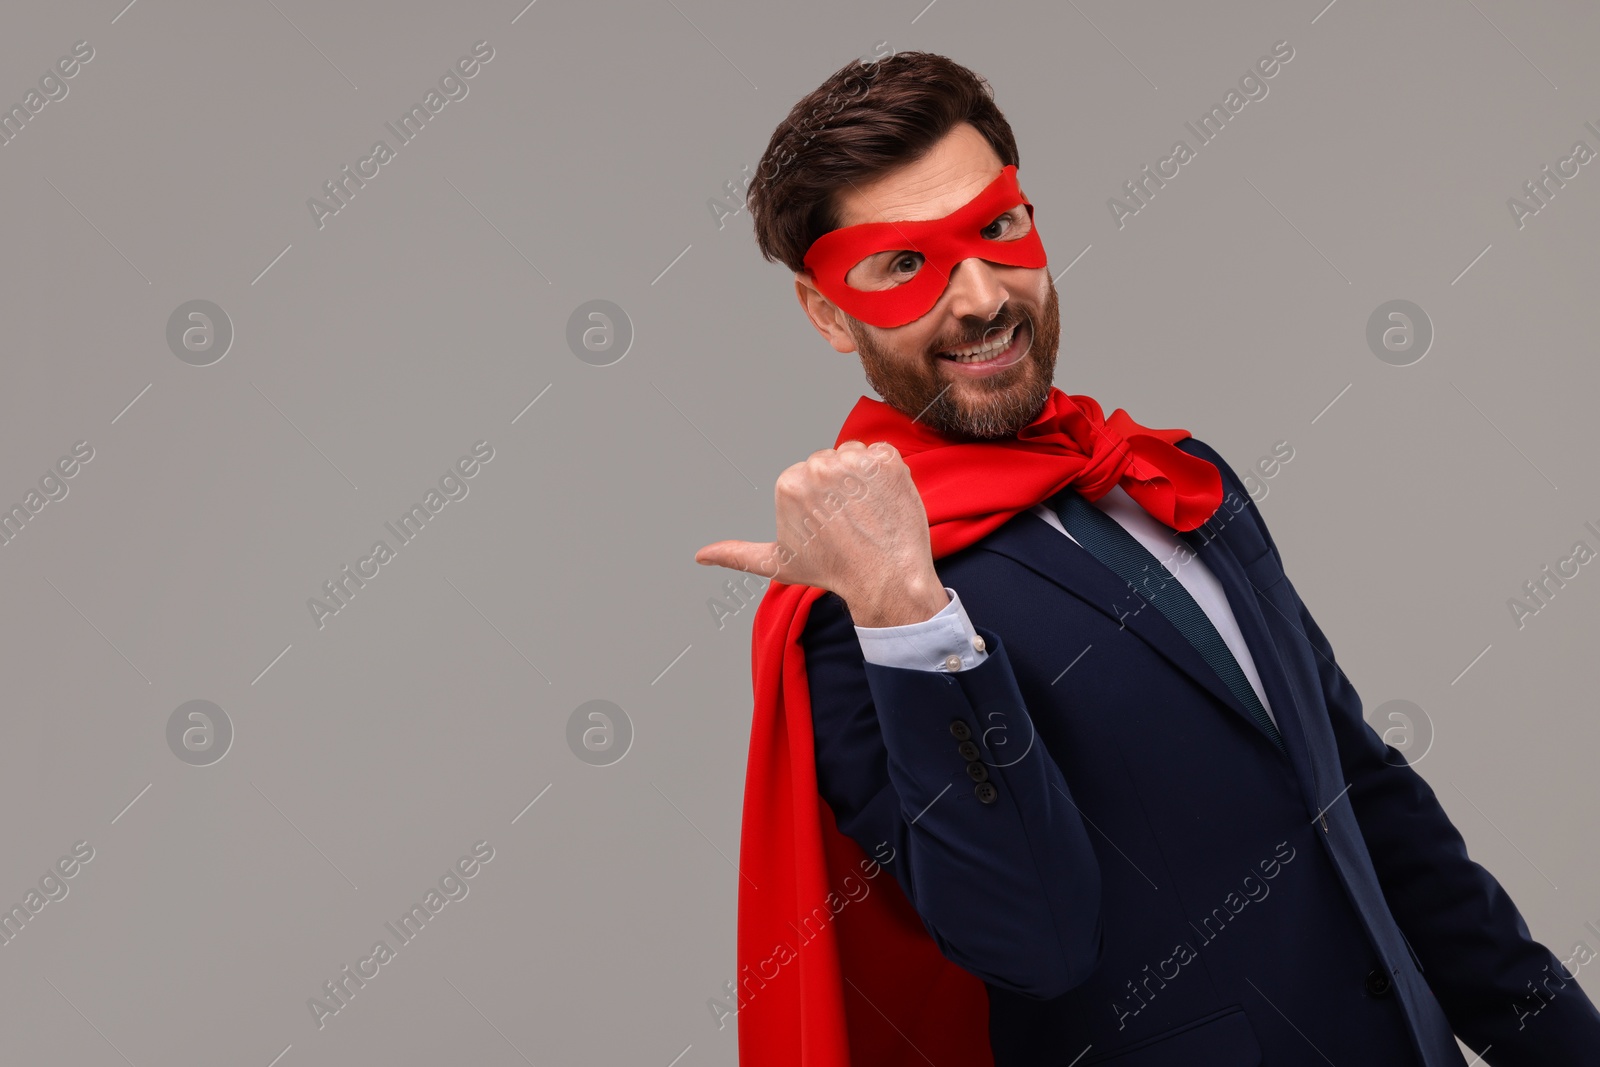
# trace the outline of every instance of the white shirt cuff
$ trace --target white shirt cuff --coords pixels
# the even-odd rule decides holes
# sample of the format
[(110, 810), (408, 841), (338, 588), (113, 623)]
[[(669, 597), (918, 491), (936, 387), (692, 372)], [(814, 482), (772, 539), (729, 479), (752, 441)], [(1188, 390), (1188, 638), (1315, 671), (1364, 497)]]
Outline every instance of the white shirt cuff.
[(984, 662), (988, 654), (982, 637), (977, 634), (955, 591), (949, 587), (944, 587), (951, 601), (930, 619), (906, 625), (882, 627), (855, 627), (866, 661), (884, 666), (937, 671), (969, 670)]

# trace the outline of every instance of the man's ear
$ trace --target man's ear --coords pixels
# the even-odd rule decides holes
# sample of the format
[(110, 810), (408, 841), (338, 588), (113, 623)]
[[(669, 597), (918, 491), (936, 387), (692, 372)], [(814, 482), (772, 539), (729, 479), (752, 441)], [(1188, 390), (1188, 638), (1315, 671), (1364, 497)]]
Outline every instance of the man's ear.
[(815, 328), (837, 352), (848, 353), (856, 351), (857, 346), (846, 325), (844, 314), (818, 290), (812, 285), (806, 275), (796, 273), (795, 278), (796, 293), (802, 307)]

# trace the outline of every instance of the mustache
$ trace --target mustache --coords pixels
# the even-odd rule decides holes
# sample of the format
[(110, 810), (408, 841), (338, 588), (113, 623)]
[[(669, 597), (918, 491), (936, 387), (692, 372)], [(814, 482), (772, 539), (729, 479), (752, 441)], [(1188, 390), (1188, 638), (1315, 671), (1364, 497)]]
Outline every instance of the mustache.
[(960, 348), (986, 343), (1015, 326), (1024, 322), (1031, 322), (1031, 317), (1020, 312), (986, 326), (976, 336), (969, 336), (962, 339), (936, 343), (931, 349), (937, 354)]

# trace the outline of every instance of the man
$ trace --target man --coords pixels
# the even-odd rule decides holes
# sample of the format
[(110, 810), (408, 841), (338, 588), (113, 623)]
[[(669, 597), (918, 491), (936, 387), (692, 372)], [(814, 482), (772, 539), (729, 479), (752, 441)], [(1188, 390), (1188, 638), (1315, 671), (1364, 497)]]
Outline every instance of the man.
[(755, 619), (755, 703), (741, 851), (739, 1021), (742, 1058), (754, 1064), (966, 1064), (1173, 1067), (1464, 1065), (1453, 1032), (1491, 1065), (1600, 1064), (1600, 1017), (1566, 966), (1532, 936), (1505, 890), (1468, 853), (1430, 788), (1363, 720), (1360, 700), (1285, 573), (1278, 549), (1239, 478), (1215, 451), (1180, 429), (1153, 429), (1052, 386), (1060, 313), (1032, 206), (1018, 185), (1016, 140), (980, 77), (939, 55), (904, 53), (842, 69), (797, 106), (773, 137), (747, 197), (762, 252), (791, 268), (811, 325), (840, 353), (857, 352), (879, 401), (860, 399), (834, 445), (783, 471), (776, 486), (778, 542), (707, 544), (695, 559), (774, 578)]

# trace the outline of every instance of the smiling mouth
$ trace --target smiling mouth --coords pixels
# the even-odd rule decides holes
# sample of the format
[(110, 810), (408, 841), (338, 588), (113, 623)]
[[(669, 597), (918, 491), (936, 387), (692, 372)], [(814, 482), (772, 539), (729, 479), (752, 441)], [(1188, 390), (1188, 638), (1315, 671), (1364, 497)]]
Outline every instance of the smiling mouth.
[(991, 361), (1003, 354), (1010, 345), (1015, 335), (1017, 324), (1013, 324), (1002, 334), (979, 344), (962, 346), (953, 350), (938, 353), (939, 357), (946, 360), (963, 364), (982, 363)]
[(1019, 363), (1031, 346), (1031, 338), (1025, 322), (1020, 321), (1005, 329), (1002, 334), (982, 343), (962, 346), (954, 350), (936, 353), (939, 359), (962, 368), (956, 373), (962, 376), (982, 376), (1000, 372)]

